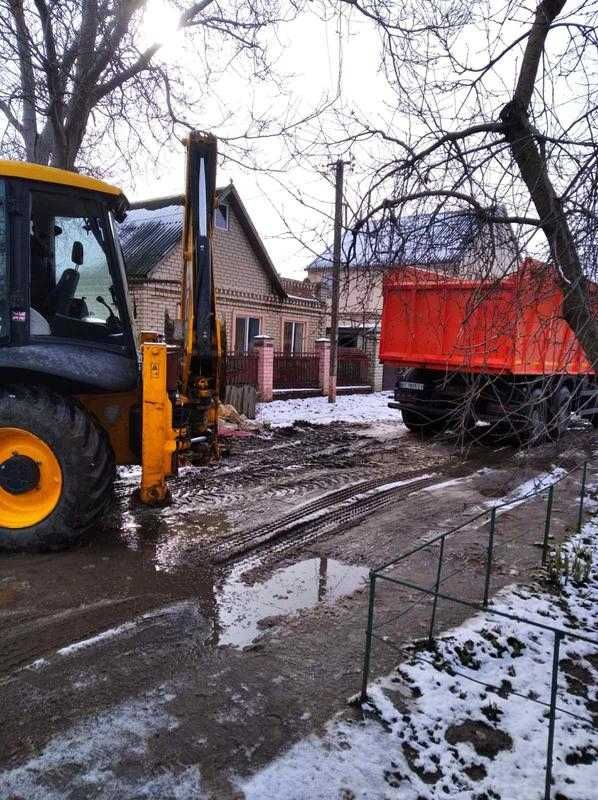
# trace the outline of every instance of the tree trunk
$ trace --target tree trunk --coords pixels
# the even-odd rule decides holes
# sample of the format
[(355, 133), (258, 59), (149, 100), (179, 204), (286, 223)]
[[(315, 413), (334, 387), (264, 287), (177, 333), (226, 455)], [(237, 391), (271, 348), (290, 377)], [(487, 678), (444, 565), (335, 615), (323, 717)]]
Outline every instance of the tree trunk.
[(560, 201), (549, 176), (545, 158), (539, 149), (529, 118), (529, 110), (541, 60), (546, 57), (545, 52), (546, 41), (552, 25), (566, 4), (566, 0), (542, 0), (537, 7), (535, 16), (526, 47), (513, 100), (506, 105), (501, 112), (500, 117), (506, 128), (506, 137), (510, 145), (511, 152), (539, 216), (557, 271), (558, 282), (564, 294), (563, 313), (564, 318), (575, 333), (594, 369), (598, 369), (598, 320), (593, 312), (588, 280), (584, 274), (576, 246)]
[(592, 311), (588, 280), (584, 274), (575, 243), (571, 234), (568, 223), (547, 171), (546, 165), (534, 137), (526, 111), (515, 99), (504, 107), (500, 115), (507, 128), (507, 136), (512, 154), (537, 211), (557, 269), (557, 278), (564, 295), (563, 316), (575, 333), (594, 369), (598, 369), (598, 321)]

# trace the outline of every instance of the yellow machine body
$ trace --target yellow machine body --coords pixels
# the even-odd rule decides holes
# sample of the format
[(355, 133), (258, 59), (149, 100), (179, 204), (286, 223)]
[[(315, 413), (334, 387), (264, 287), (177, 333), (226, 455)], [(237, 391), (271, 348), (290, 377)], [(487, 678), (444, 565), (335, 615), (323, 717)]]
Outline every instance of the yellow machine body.
[(90, 394), (76, 395), (77, 399), (105, 430), (109, 438), (114, 454), (116, 463), (120, 465), (128, 465), (140, 463), (140, 459), (135, 453), (132, 448), (130, 424), (132, 410), (141, 403), (142, 391), (138, 390), (124, 393), (98, 394)]
[[(182, 340), (176, 343), (178, 347), (176, 389), (169, 374), (168, 345), (160, 341), (154, 332), (141, 333), (141, 382), (139, 395), (82, 397), (82, 401), (96, 416), (107, 431), (119, 463), (130, 463), (134, 456), (130, 446), (131, 438), (129, 427), (130, 410), (137, 401), (141, 408), (141, 459), (142, 473), (139, 497), (144, 504), (163, 504), (169, 497), (167, 478), (175, 474), (181, 459), (209, 459), (218, 457), (218, 412), (224, 341), (221, 323), (216, 318), (215, 295), (212, 271), (211, 243), (213, 234), (213, 213), (216, 201), (215, 192), (216, 140), (211, 136), (192, 132), (187, 142), (186, 188), (183, 233), (183, 280), (181, 290), (181, 320)], [(210, 341), (204, 343), (203, 354), (198, 339), (198, 316), (209, 320)], [(191, 411), (189, 423), (173, 428), (173, 410)], [(206, 282), (202, 305), (200, 282)], [(204, 213), (203, 229), (199, 216)]]
[[(178, 341), (168, 341), (154, 333), (135, 339), (123, 263), (115, 220), (122, 220), (128, 203), (119, 188), (94, 178), (46, 166), (0, 160), (0, 232), (11, 245), (2, 270), (18, 283), (9, 289), (20, 306), (1, 312), (11, 320), (3, 349), (11, 373), (0, 358), (0, 384), (18, 385), (22, 374), (25, 397), (31, 383), (34, 400), (40, 388), (51, 417), (55, 393), (61, 395), (66, 410), (59, 419), (67, 420), (74, 399), (81, 426), (88, 425), (94, 448), (81, 462), (90, 475), (98, 474), (98, 497), (85, 518), (93, 522), (109, 500), (109, 488), (115, 464), (141, 464), (140, 501), (149, 504), (165, 503), (169, 496), (167, 479), (176, 473), (180, 459), (205, 461), (218, 455), (218, 409), (223, 343), (222, 329), (216, 315), (211, 248), (215, 202), (216, 139), (208, 134), (191, 133), (187, 143), (186, 199), (183, 232), (183, 270)], [(18, 550), (18, 542), (7, 531), (28, 530), (26, 548), (35, 549), (72, 541), (67, 524), (58, 512), (65, 490), (78, 498), (71, 506), (82, 512), (72, 520), (78, 525), (96, 489), (83, 474), (79, 488), (73, 488), (79, 470), (64, 466), (71, 461), (49, 432), (44, 433), (43, 420), (27, 417), (27, 400), (15, 415), (9, 406), (0, 425), (0, 546)], [(108, 298), (98, 297), (109, 316), (101, 320), (88, 309), (78, 280), (102, 246), (111, 281)], [(62, 247), (59, 272), (56, 239), (69, 240), (69, 216), (79, 225), (68, 263)], [(28, 353), (51, 353), (39, 357), (34, 380), (24, 355), (29, 345), (36, 345)], [(109, 336), (114, 333), (129, 344), (116, 346)], [(48, 327), (46, 332), (33, 331), (33, 320)], [(56, 371), (54, 357), (62, 351), (60, 371)], [(67, 276), (73, 287), (69, 295), (63, 293)], [(68, 432), (59, 431), (58, 442), (68, 441)], [(14, 368), (17, 358), (23, 358), (23, 371)], [(82, 329), (89, 331), (93, 343), (89, 347)], [(102, 378), (114, 374), (115, 379), (102, 383)], [(92, 339), (99, 330), (103, 339)]]
[(144, 343), (142, 347), (142, 474), (140, 490), (140, 498), (143, 503), (154, 504), (162, 503), (167, 500), (168, 492), (166, 480), (176, 469), (175, 457), (178, 441), (182, 432), (174, 430), (172, 426), (173, 408), (167, 389), (167, 345), (162, 343)]

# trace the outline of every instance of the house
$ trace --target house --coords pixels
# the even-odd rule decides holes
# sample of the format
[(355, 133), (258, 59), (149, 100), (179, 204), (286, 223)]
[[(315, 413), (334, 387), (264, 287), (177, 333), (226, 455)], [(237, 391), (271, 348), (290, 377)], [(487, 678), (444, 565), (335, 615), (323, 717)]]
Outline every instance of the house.
[[(383, 301), (382, 290), (384, 272), (401, 266), (433, 269), (464, 277), (501, 276), (512, 270), (519, 259), (517, 243), (510, 225), (485, 223), (476, 214), (468, 210), (457, 210), (401, 218), (354, 234), (350, 230), (343, 236), (339, 293), (339, 346), (362, 348), (369, 354), (371, 361), (371, 382), (373, 389), (393, 388), (396, 372), (379, 364), (379, 332)], [(306, 267), (310, 283), (319, 287), (320, 295), (328, 304), (327, 329), (330, 324), (330, 299), (332, 280), (332, 247)]]
[[(266, 334), (272, 337), (275, 351), (297, 353), (314, 351), (314, 341), (324, 333), (325, 305), (314, 292), (309, 281), (304, 282), (283, 278), (277, 272), (263, 244), (235, 187), (231, 184), (217, 190), (218, 204), (215, 212), (213, 249), (216, 302), (219, 315), (225, 323), (228, 350), (240, 353), (248, 352), (257, 334)], [(165, 315), (175, 320), (179, 314), (182, 274), (182, 235), (184, 208), (184, 197), (176, 195), (133, 204), (120, 228), (120, 237), (125, 257), (128, 282), (138, 329), (163, 331)]]

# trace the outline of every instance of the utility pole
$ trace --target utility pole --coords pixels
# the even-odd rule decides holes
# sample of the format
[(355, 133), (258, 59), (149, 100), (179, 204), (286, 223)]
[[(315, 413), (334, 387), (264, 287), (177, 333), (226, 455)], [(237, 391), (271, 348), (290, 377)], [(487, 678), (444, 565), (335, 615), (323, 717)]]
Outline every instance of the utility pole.
[(338, 159), (335, 165), (335, 210), (332, 281), (331, 316), (331, 336), (329, 382), (328, 403), (336, 403), (337, 387), (338, 337), (338, 318), (339, 296), (340, 270), (342, 239), (342, 212), (343, 192), (344, 160)]

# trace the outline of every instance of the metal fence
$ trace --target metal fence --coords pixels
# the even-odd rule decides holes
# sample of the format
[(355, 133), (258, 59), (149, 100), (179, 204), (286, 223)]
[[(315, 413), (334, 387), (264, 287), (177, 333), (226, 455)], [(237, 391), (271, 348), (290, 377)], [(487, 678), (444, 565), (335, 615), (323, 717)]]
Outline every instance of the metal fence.
[[(381, 636), (376, 633), (375, 617), (376, 587), (378, 581), (384, 581), (431, 600), (431, 613), (427, 639), (430, 646), (434, 643), (435, 626), (439, 600), (452, 602), (473, 611), (480, 611), (548, 632), (554, 637), (550, 696), (549, 702), (514, 693), (519, 697), (549, 709), (548, 722), (544, 799), (550, 800), (552, 780), (554, 736), (557, 710), (588, 724), (592, 721), (565, 709), (557, 707), (559, 661), (560, 646), (564, 639), (571, 639), (588, 643), (598, 648), (598, 640), (582, 634), (488, 607), (494, 554), (497, 546), (495, 535), (497, 520), (500, 510), (513, 505), (514, 500), (510, 500), (483, 511), (450, 530), (438, 535), (392, 560), (370, 571), (368, 616), (361, 688), (359, 699), (361, 703), (366, 702), (372, 654), (372, 645), (374, 640), (389, 646), (404, 656), (413, 656), (413, 652), (390, 640), (387, 635)], [(479, 602), (457, 597), (441, 590), (443, 583), (469, 568), (461, 567), (448, 575), (443, 575), (446, 542), (451, 536), (475, 522), (487, 523), (489, 527), (481, 598)], [(542, 564), (546, 564), (550, 543), (550, 534), (556, 485), (580, 471), (580, 492), (577, 513), (577, 532), (581, 531), (583, 521), (589, 463), (587, 461), (541, 489), (534, 490), (517, 499), (517, 503), (546, 495), (546, 510), (541, 551)], [(421, 586), (410, 580), (390, 576), (386, 573), (411, 557), (433, 547), (438, 547), (438, 553), (433, 586)], [(450, 664), (439, 665), (452, 675), (480, 683), (479, 679), (456, 671)], [(412, 603), (391, 621), (395, 622), (421, 604), (421, 599)], [(501, 540), (501, 544), (507, 544), (520, 538), (513, 537), (509, 540)], [(483, 683), (486, 688), (494, 691), (498, 687)]]
[(338, 354), (337, 371), (337, 386), (366, 386), (369, 382), (369, 357), (365, 352), (356, 348), (339, 348)]
[(226, 360), (226, 377), (225, 384), (237, 386), (244, 385), (249, 385), (257, 387), (258, 357), (256, 353), (233, 353), (227, 353)]
[(292, 353), (276, 352), (274, 356), (273, 369), (273, 389), (284, 389), (319, 388), (319, 356), (315, 353)]

